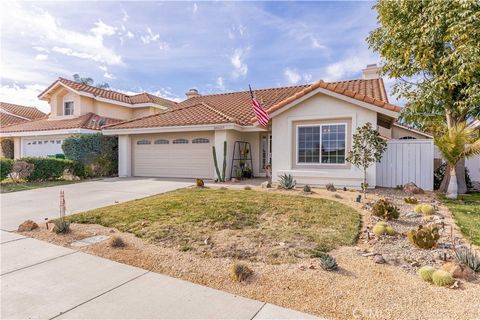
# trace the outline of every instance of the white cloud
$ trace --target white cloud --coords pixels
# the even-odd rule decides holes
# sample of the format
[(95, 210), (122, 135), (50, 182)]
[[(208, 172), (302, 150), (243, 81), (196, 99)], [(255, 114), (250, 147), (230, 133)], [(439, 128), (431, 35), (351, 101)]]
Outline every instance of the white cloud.
[(91, 29), (91, 31), (95, 36), (96, 37), (101, 39), (105, 36), (110, 36), (114, 35), (117, 29), (117, 28), (110, 26), (104, 23), (100, 20), (99, 21), (94, 23), (95, 25), (95, 27)]
[(130, 39), (134, 38), (134, 34), (132, 32), (128, 31), (126, 34), (126, 37)]
[(290, 68), (286, 68), (285, 70), (284, 68), (284, 75), (288, 83), (294, 85), (292, 84), (297, 84), (303, 80), (304, 82), (308, 82), (312, 79), (312, 75), (307, 73), (305, 73), (301, 74), (298, 70)]
[(49, 53), (50, 51), (47, 49), (43, 47), (37, 46), (32, 47), (36, 50), (36, 51)]
[(156, 34), (153, 33), (150, 27), (148, 27), (147, 30), (147, 34), (143, 36), (141, 36), (141, 40), (143, 44), (148, 44), (155, 41), (159, 40), (160, 36), (158, 33)]
[(55, 52), (60, 53), (67, 56), (77, 57), (78, 58), (92, 60), (98, 62), (103, 62), (107, 63), (109, 62), (103, 61), (102, 55), (97, 55), (79, 51), (76, 51), (70, 48), (60, 47), (56, 47), (56, 46), (52, 48), (52, 51)]
[(38, 99), (37, 95), (41, 93), (45, 88), (45, 86), (37, 84), (23, 86), (23, 87), (13, 84), (15, 85), (0, 85), (0, 96), (2, 97), (2, 101), (21, 105), (32, 106), (36, 106), (41, 110), (45, 112), (50, 112), (50, 106), (46, 101), (42, 101)]
[(349, 77), (360, 72), (366, 65), (372, 61), (376, 60), (369, 55), (371, 54), (359, 53), (354, 55), (350, 55), (343, 59), (330, 65), (326, 66), (324, 74), (322, 78), (323, 80), (328, 81), (344, 80)]
[(122, 21), (125, 22), (129, 19), (129, 16), (125, 9), (120, 10), (122, 11)]
[(198, 12), (198, 7), (197, 3), (194, 3), (192, 9), (193, 14), (196, 14), (197, 10)]
[(111, 73), (105, 72), (103, 76), (108, 79), (116, 79), (116, 77), (114, 77)]
[(222, 91), (226, 90), (225, 89), (225, 86), (223, 76), (222, 78), (221, 76), (216, 79), (216, 88), (217, 88)]
[(248, 66), (244, 61), (246, 53), (249, 51), (249, 48), (245, 49), (237, 48), (234, 52), (230, 57), (230, 61), (234, 68), (232, 75), (233, 78), (236, 79), (240, 77), (244, 77), (247, 75), (248, 71)]
[(48, 59), (48, 55), (46, 54), (38, 54), (35, 56), (35, 60), (40, 61), (44, 61)]
[(308, 41), (310, 44), (312, 48), (317, 49), (324, 50), (328, 50), (328, 47), (322, 44), (323, 43), (319, 40), (317, 35), (310, 30), (310, 29), (305, 23), (301, 22), (301, 23), (292, 24), (288, 26), (288, 31), (289, 35), (295, 38), (300, 41)]

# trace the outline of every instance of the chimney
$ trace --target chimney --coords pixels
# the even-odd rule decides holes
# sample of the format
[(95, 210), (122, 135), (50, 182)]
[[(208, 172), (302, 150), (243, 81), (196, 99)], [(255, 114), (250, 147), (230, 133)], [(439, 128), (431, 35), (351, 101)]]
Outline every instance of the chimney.
[(362, 79), (367, 80), (375, 79), (379, 79), (380, 77), (380, 68), (376, 65), (378, 64), (368, 64), (366, 68), (362, 70)]
[(201, 96), (198, 91), (198, 90), (193, 88), (188, 90), (185, 94), (188, 100), (189, 99), (195, 97)]

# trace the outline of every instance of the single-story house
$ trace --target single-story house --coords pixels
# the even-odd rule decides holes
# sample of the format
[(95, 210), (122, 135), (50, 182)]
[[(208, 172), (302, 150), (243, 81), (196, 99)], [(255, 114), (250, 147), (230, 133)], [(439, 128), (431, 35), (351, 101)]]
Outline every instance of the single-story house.
[[(369, 65), (363, 72), (363, 79), (332, 82), (319, 81), (314, 84), (254, 90), (256, 98), (270, 116), (271, 121), (267, 128), (260, 126), (255, 119), (249, 91), (202, 95), (192, 88), (187, 94), (187, 99), (164, 112), (106, 126), (101, 131), (107, 135), (117, 135), (119, 139), (119, 176), (204, 178), (211, 179), (217, 178), (211, 149), (214, 145), (220, 169), (223, 161), (223, 144), (227, 142), (226, 161), (227, 165), (226, 178), (237, 176), (240, 167), (248, 167), (255, 176), (265, 176), (265, 166), (271, 163), (273, 180), (277, 180), (281, 174), (292, 174), (299, 184), (323, 185), (330, 183), (342, 186), (359, 187), (362, 180), (362, 172), (346, 161), (346, 156), (352, 145), (352, 134), (359, 127), (369, 122), (389, 140), (398, 140), (419, 134), (395, 124), (401, 108), (389, 102), (383, 81), (378, 74), (377, 65)], [(372, 166), (368, 171), (368, 182), (371, 188), (377, 185), (376, 167)]]
[(0, 128), (0, 138), (5, 139), (12, 139), (14, 143), (14, 158), (29, 156), (45, 156), (63, 153), (61, 146), (64, 139), (74, 134), (91, 133), (99, 132), (102, 126), (148, 115), (156, 114), (175, 106), (175, 102), (147, 93), (142, 93), (134, 95), (129, 95), (115, 91), (102, 89), (62, 78), (55, 81), (39, 95), (39, 99), (48, 101), (51, 109), (48, 116), (44, 115), (31, 121), (23, 122)]

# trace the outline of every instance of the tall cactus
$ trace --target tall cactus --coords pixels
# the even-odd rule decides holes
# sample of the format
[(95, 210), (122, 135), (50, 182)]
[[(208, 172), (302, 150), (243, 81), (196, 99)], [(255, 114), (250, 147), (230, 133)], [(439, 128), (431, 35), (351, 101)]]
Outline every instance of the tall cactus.
[(215, 168), (218, 179), (220, 182), (224, 182), (225, 180), (226, 165), (227, 165), (226, 161), (227, 149), (227, 141), (224, 141), (224, 156), (223, 161), (222, 174), (220, 174), (220, 170), (219, 170), (217, 158), (216, 154), (216, 150), (215, 146), (212, 146), (213, 157), (214, 161)]

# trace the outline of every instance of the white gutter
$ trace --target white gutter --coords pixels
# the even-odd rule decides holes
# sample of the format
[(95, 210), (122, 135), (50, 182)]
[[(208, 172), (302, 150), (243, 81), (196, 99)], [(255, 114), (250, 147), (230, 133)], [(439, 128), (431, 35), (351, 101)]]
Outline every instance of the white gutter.
[(83, 129), (62, 129), (58, 130), (34, 131), (12, 132), (0, 133), (0, 137), (21, 137), (42, 136), (50, 135), (69, 134), (82, 134), (93, 133), (97, 133), (101, 130)]

